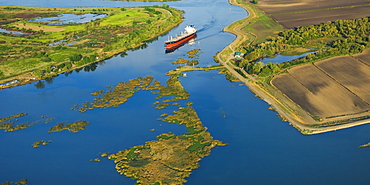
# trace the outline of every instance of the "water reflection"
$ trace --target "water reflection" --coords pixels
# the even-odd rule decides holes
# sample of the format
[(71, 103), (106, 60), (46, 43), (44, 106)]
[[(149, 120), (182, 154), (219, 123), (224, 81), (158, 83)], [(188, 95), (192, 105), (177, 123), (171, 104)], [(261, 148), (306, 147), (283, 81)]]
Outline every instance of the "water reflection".
[(279, 54), (272, 58), (263, 58), (258, 60), (257, 62), (261, 61), (262, 62), (265, 64), (270, 63), (268, 62), (275, 63), (281, 63), (286, 62), (303, 57), (309, 54), (314, 53), (315, 53), (315, 51), (311, 51), (311, 52), (304, 53), (300, 55), (288, 56)]
[(41, 89), (45, 88), (45, 83), (41, 80), (34, 84), (34, 85), (37, 89)]

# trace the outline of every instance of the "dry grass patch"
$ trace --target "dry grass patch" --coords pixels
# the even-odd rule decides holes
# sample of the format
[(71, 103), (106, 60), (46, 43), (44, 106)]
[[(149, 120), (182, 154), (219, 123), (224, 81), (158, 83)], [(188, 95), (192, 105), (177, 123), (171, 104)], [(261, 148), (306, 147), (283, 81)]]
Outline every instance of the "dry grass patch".
[(52, 26), (40, 25), (37, 26), (37, 25), (26, 24), (26, 25), (19, 23), (21, 24), (13, 25), (21, 29), (23, 28), (26, 29), (31, 29), (36, 31), (40, 31), (42, 30), (46, 32), (58, 32), (66, 30), (63, 28), (56, 27)]
[(346, 88), (368, 103), (370, 103), (370, 67), (352, 57), (348, 56), (342, 56), (340, 57), (336, 57), (332, 58), (319, 62), (314, 65), (316, 65), (325, 72)]

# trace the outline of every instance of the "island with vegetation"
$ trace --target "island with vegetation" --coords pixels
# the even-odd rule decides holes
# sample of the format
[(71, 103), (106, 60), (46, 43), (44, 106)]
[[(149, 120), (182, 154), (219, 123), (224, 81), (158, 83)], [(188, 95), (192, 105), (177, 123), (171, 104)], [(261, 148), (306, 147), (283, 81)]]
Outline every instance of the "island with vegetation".
[(7, 117), (1, 118), (0, 119), (0, 129), (3, 129), (5, 133), (6, 132), (11, 132), (23, 129), (25, 129), (34, 125), (37, 121), (31, 123), (29, 122), (18, 123), (20, 118), (29, 115), (26, 113), (19, 113), (17, 114), (11, 115)]
[(52, 142), (51, 140), (47, 141), (42, 140), (38, 141), (37, 141), (32, 144), (33, 148), (39, 148), (40, 145), (45, 145), (43, 146), (47, 145)]
[[(182, 22), (182, 11), (172, 8), (166, 4), (142, 7), (93, 8), (52, 8), (28, 7), (0, 6), (0, 88), (5, 88), (55, 76), (64, 72), (79, 68), (92, 63), (103, 60), (123, 52), (140, 46), (144, 48), (146, 44), (160, 35), (168, 31)], [(69, 21), (63, 20), (63, 15), (74, 15), (76, 20)]]
[[(366, 3), (353, 5), (353, 2), (337, 3), (319, 2), (321, 7), (307, 6), (308, 1), (302, 0), (297, 3), (288, 4), (283, 2), (259, 1), (252, 3), (240, 0), (230, 0), (231, 3), (245, 8), (249, 14), (248, 18), (235, 22), (224, 30), (236, 34), (237, 38), (216, 56), (216, 60), (224, 66), (236, 77), (243, 82), (258, 96), (269, 103), (279, 113), (283, 120), (287, 121), (304, 134), (315, 134), (364, 124), (369, 122), (370, 114), (370, 100), (368, 94), (370, 75), (370, 20), (368, 16), (368, 11), (362, 11), (370, 6)], [(291, 61), (280, 63), (263, 63), (260, 59), (268, 57), (273, 57), (277, 54), (294, 55), (309, 52), (306, 56)], [(327, 12), (333, 12), (339, 9), (345, 9), (353, 13), (344, 14), (340, 17), (328, 16)], [(299, 19), (301, 14), (307, 17), (299, 21), (293, 21), (292, 17)], [(314, 18), (306, 15), (308, 12), (317, 14)], [(236, 52), (243, 53), (235, 57)]]
[[(109, 86), (107, 90), (99, 90), (90, 94), (95, 97), (93, 101), (75, 105), (73, 109), (81, 112), (92, 111), (97, 108), (117, 107), (125, 103), (139, 91), (150, 91), (157, 96), (155, 97), (154, 108), (164, 110), (171, 107), (172, 113), (163, 113), (158, 120), (172, 124), (177, 124), (185, 126), (187, 132), (177, 135), (170, 133), (163, 133), (157, 136), (155, 140), (147, 142), (143, 145), (134, 146), (117, 152), (112, 154), (102, 153), (100, 157), (106, 157), (116, 163), (116, 168), (117, 172), (131, 178), (136, 179), (136, 184), (182, 184), (186, 182), (185, 178), (190, 176), (193, 170), (199, 167), (199, 161), (210, 154), (211, 150), (217, 146), (223, 146), (227, 144), (214, 139), (202, 123), (195, 110), (192, 106), (193, 102), (184, 102), (190, 95), (181, 84), (180, 77), (184, 77), (184, 73), (188, 71), (201, 70), (222, 70), (225, 68), (219, 65), (205, 68), (195, 67), (192, 64), (173, 62), (174, 65), (178, 65), (176, 69), (172, 70), (167, 73), (169, 77), (164, 86), (152, 76), (142, 77), (131, 79), (127, 82), (119, 82), (117, 85)], [(200, 49), (195, 49), (187, 52), (187, 58), (192, 59), (196, 59)], [(100, 158), (95, 158), (90, 161), (100, 162)], [(188, 60), (183, 58), (176, 61), (183, 61)]]
[(28, 183), (28, 179), (22, 179), (16, 182), (13, 182), (7, 181), (3, 183), (0, 184), (1, 185), (26, 185)]

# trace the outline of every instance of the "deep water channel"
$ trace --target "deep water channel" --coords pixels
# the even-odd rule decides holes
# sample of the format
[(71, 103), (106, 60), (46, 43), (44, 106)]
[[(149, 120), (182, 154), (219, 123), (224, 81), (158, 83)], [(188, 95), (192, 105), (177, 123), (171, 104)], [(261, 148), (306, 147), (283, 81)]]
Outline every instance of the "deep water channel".
[[(171, 124), (157, 120), (164, 111), (155, 109), (153, 105), (156, 96), (148, 91), (139, 91), (124, 104), (117, 107), (102, 109), (96, 109), (82, 113), (72, 110), (74, 105), (94, 100), (91, 93), (121, 82), (127, 82), (138, 77), (152, 76), (164, 85), (168, 79), (167, 72), (177, 67), (171, 63), (184, 56), (188, 50), (201, 49), (198, 58), (199, 66), (206, 66), (215, 64), (213, 56), (236, 37), (231, 34), (222, 32), (223, 28), (235, 21), (245, 17), (247, 13), (239, 7), (229, 5), (226, 0), (184, 0), (165, 3), (185, 11), (184, 22), (167, 34), (148, 44), (146, 48), (120, 54), (108, 60), (51, 79), (0, 91), (0, 118), (20, 113), (28, 113), (23, 117), (19, 118), (19, 122), (36, 122), (32, 127), (12, 132), (0, 132), (0, 184), (9, 181), (14, 182), (26, 178), (29, 184), (42, 185), (74, 185), (87, 184), (94, 185), (107, 184), (111, 185), (134, 184), (134, 180), (118, 174), (112, 161), (104, 158), (101, 162), (89, 162), (103, 152), (113, 153), (154, 140), (159, 134), (171, 132), (178, 135), (187, 131), (183, 125)], [(217, 71), (188, 71), (186, 77), (180, 77), (181, 84), (190, 95), (189, 100), (204, 125), (215, 139), (228, 143), (228, 145), (213, 149), (210, 155), (200, 160), (200, 167), (193, 171), (186, 184), (195, 185), (254, 184), (252, 185), (289, 184), (369, 184), (370, 148), (358, 149), (359, 145), (370, 142), (370, 125), (366, 125), (313, 136), (303, 136), (286, 122), (281, 121), (276, 112), (268, 109), (269, 105), (258, 98), (240, 83), (230, 82)], [(92, 7), (109, 7), (150, 5), (163, 3), (87, 0), (21, 0), (17, 1), (3, 0), (0, 5), (9, 5), (76, 8), (85, 6)], [(178, 34), (185, 26), (193, 23), (199, 31), (195, 44), (186, 45), (171, 53), (165, 53), (163, 45), (168, 36)], [(48, 133), (49, 129), (58, 123), (70, 123), (79, 120), (84, 120), (92, 123), (77, 133), (66, 131)], [(40, 140), (53, 141), (47, 145), (36, 148), (31, 147), (33, 143)], [(48, 122), (44, 120), (50, 118)]]

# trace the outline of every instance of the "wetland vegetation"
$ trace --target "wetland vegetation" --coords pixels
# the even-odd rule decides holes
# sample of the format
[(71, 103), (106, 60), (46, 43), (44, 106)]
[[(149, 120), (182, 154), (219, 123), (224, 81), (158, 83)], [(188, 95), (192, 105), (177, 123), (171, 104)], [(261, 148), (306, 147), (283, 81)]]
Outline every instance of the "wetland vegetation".
[(7, 181), (3, 183), (0, 184), (1, 185), (26, 185), (28, 183), (28, 179), (22, 179), (16, 182), (13, 182)]
[[(294, 29), (290, 29), (280, 32), (278, 36), (270, 37), (268, 41), (253, 45), (248, 46), (244, 48), (246, 52), (244, 59), (238, 62), (237, 65), (245, 69), (250, 74), (256, 74), (263, 77), (276, 74), (287, 68), (304, 63), (310, 63), (331, 57), (341, 55), (356, 54), (361, 52), (370, 47), (370, 27), (369, 18), (361, 18), (363, 19), (349, 20), (339, 20), (335, 22), (321, 23), (323, 24), (301, 27)], [(287, 52), (292, 52), (297, 51), (304, 52), (316, 49), (316, 52), (309, 54), (305, 57), (304, 57), (280, 64), (276, 63), (269, 63), (265, 65), (261, 62), (256, 62), (257, 59)]]
[[(29, 34), (26, 35), (18, 35), (14, 34), (0, 33), (0, 82), (5, 82), (17, 79), (21, 82), (16, 84), (11, 84), (11, 86), (54, 76), (64, 72), (106, 59), (124, 51), (140, 46), (146, 41), (150, 40), (168, 31), (182, 21), (182, 11), (171, 8), (164, 4), (161, 6), (156, 5), (149, 7), (90, 8), (77, 8), (71, 9), (51, 8), (1, 6), (0, 11), (1, 15), (0, 28), (12, 31), (17, 31)], [(88, 14), (107, 15), (106, 17), (83, 23), (77, 23), (71, 22), (60, 25), (49, 25), (42, 22), (31, 21), (36, 18), (51, 17), (55, 17), (61, 14), (69, 14), (84, 15)], [(7, 87), (2, 84), (2, 88)]]
[(51, 140), (47, 141), (41, 140), (40, 141), (36, 141), (36, 142), (32, 144), (33, 148), (37, 148), (41, 145), (45, 145), (44, 146), (52, 142)]
[[(56, 157), (53, 154), (56, 154), (65, 157), (65, 159), (58, 158), (58, 160), (64, 161), (66, 158), (70, 164), (76, 165), (87, 164), (85, 162), (89, 160), (99, 162), (99, 158), (91, 159), (91, 157), (86, 158), (92, 148), (96, 149), (100, 144), (106, 147), (102, 150), (112, 150), (112, 146), (114, 146), (114, 151), (110, 151), (111, 154), (103, 153), (98, 155), (112, 160), (108, 162), (114, 162), (118, 173), (125, 175), (137, 181), (137, 184), (183, 184), (186, 180), (195, 180), (194, 184), (205, 184), (198, 181), (196, 182), (197, 179), (185, 179), (190, 176), (194, 169), (199, 168), (200, 162), (204, 157), (208, 156), (213, 149), (226, 144), (211, 137), (211, 133), (208, 132), (208, 129), (202, 124), (200, 117), (197, 114), (195, 105), (189, 100), (190, 94), (182, 87), (181, 80), (186, 74), (185, 72), (194, 70), (214, 70), (215, 69), (226, 72), (227, 77), (238, 79), (231, 72), (221, 65), (211, 67), (198, 67), (197, 63), (191, 61), (198, 61), (199, 50), (189, 51), (186, 57), (178, 59), (179, 63), (172, 63), (179, 66), (176, 69), (167, 72), (168, 78), (166, 81), (160, 81), (154, 76), (148, 76), (147, 70), (144, 73), (132, 73), (131, 76), (127, 75), (123, 76), (128, 78), (117, 77), (109, 81), (109, 84), (114, 84), (106, 89), (93, 92), (91, 98), (88, 98), (90, 100), (77, 105), (73, 109), (81, 112), (92, 111), (82, 115), (89, 118), (93, 114), (100, 116), (98, 108), (115, 110), (111, 112), (121, 111), (114, 107), (121, 106), (128, 101), (140, 91), (149, 91), (156, 95), (156, 98), (153, 98), (153, 108), (162, 110), (155, 110), (156, 113), (160, 112), (158, 122), (163, 124), (177, 124), (187, 129), (183, 133), (174, 134), (170, 132), (156, 134), (160, 129), (153, 129), (149, 133), (148, 128), (144, 129), (143, 138), (149, 135), (149, 139), (146, 139), (137, 145), (135, 140), (135, 144), (122, 147), (121, 144), (125, 145), (133, 140), (133, 137), (141, 139), (142, 133), (134, 132), (128, 133), (131, 131), (128, 127), (137, 127), (137, 121), (117, 120), (114, 117), (110, 117), (111, 114), (107, 114), (109, 116), (101, 118), (100, 123), (99, 118), (91, 122), (91, 124), (97, 123), (96, 126), (104, 126), (107, 130), (112, 131), (110, 127), (120, 125), (122, 130), (118, 130), (115, 137), (109, 137), (114, 134), (105, 130), (98, 132), (92, 130), (83, 134), (74, 134), (66, 131), (55, 135), (55, 133), (51, 136), (55, 137), (65, 135), (63, 140), (67, 146), (64, 148), (54, 147), (43, 148), (41, 145), (48, 143), (50, 138), (35, 139), (30, 141), (37, 141), (33, 145), (42, 147), (38, 150), (31, 149), (34, 152), (42, 151), (48, 154), (47, 156), (54, 156), (55, 157), (44, 158), (42, 155), (39, 161), (35, 161), (38, 168), (52, 169), (55, 166), (51, 163), (50, 166), (43, 166), (43, 162), (49, 160), (55, 162)], [(226, 180), (233, 183), (251, 181), (253, 183), (257, 182), (280, 182), (276, 180), (281, 180), (286, 183), (285, 176), (295, 177), (290, 179), (291, 183), (302, 182), (303, 178), (307, 184), (320, 184), (311, 179), (321, 179), (321, 178), (310, 178), (301, 174), (296, 174), (296, 166), (292, 166), (280, 173), (275, 171), (280, 165), (268, 165), (268, 162), (263, 154), (266, 154), (266, 150), (271, 150), (270, 154), (276, 154), (278, 155), (268, 155), (269, 160), (277, 161), (277, 164), (280, 164), (278, 161), (284, 161), (281, 164), (290, 163), (290, 161), (299, 161), (297, 166), (305, 167), (306, 165), (310, 167), (320, 164), (321, 162), (307, 160), (305, 151), (309, 151), (310, 156), (321, 156), (321, 154), (327, 154), (327, 163), (319, 165), (321, 170), (326, 171), (323, 166), (328, 165), (328, 169), (332, 168), (331, 164), (341, 165), (338, 161), (345, 161), (346, 168), (343, 173), (355, 171), (347, 168), (349, 163), (357, 162), (357, 160), (353, 160), (352, 153), (349, 160), (337, 160), (343, 158), (335, 158), (341, 156), (348, 151), (343, 150), (341, 155), (335, 155), (335, 152), (342, 152), (337, 150), (328, 154), (324, 152), (314, 153), (318, 151), (332, 151), (332, 149), (345, 148), (343, 145), (339, 145), (345, 142), (337, 142), (335, 136), (333, 140), (324, 140), (329, 137), (322, 137), (323, 140), (320, 139), (311, 140), (313, 137), (301, 139), (296, 134), (290, 137), (290, 129), (282, 129), (281, 125), (272, 128), (265, 125), (268, 119), (261, 119), (260, 115), (268, 117), (268, 113), (259, 110), (258, 104), (254, 104), (253, 99), (244, 99), (240, 97), (237, 99), (230, 99), (239, 102), (247, 100), (246, 107), (238, 106), (237, 110), (235, 107), (235, 102), (227, 104), (231, 105), (231, 109), (225, 109), (226, 115), (222, 109), (222, 116), (221, 113), (218, 114), (212, 114), (211, 111), (206, 114), (217, 116), (213, 119), (215, 122), (204, 123), (213, 125), (209, 130), (216, 131), (226, 137), (225, 141), (233, 142), (233, 145), (223, 151), (227, 151), (218, 156), (218, 158), (212, 158), (204, 163), (208, 168), (223, 166), (218, 169), (206, 169), (208, 172), (202, 173), (202, 170), (196, 171), (201, 174), (199, 178), (207, 177), (208, 174), (214, 177), (220, 174), (221, 176), (207, 179), (207, 182), (213, 182), (224, 183)], [(82, 177), (86, 175), (92, 178), (82, 178), (82, 181), (91, 180), (90, 182), (97, 183), (94, 180), (101, 180), (102, 177), (107, 178), (109, 182), (121, 184), (123, 179), (120, 179), (116, 181), (99, 167), (95, 167), (102, 164), (89, 164), (88, 168), (82, 165), (80, 166), (81, 169), (70, 169), (71, 165), (52, 171), (56, 173), (48, 172), (47, 175), (38, 182), (50, 182), (48, 180), (60, 177), (60, 173), (65, 173), (63, 180), (59, 183), (71, 184), (68, 177)], [(56, 92), (65, 92), (65, 87), (77, 87), (84, 83), (78, 78), (79, 83), (66, 85), (56, 85), (57, 88), (48, 86), (44, 90), (36, 89), (34, 94), (27, 92), (27, 95), (43, 94), (42, 98), (47, 102), (50, 102), (44, 99), (51, 97), (50, 103), (53, 105), (60, 105), (66, 94)], [(86, 121), (78, 121), (73, 123), (57, 121), (54, 125), (44, 125), (43, 130), (36, 128), (46, 133), (49, 132), (68, 130), (71, 132), (83, 131), (90, 123)], [(251, 81), (253, 78), (261, 81), (257, 81), (262, 89), (269, 89), (265, 86), (272, 78), (264, 78), (268, 80), (263, 80), (261, 75), (251, 77), (238, 67), (238, 72)], [(107, 78), (104, 84), (97, 83), (93, 85), (90, 84), (83, 87), (84, 89), (67, 89), (72, 94), (86, 90), (91, 93), (90, 89), (96, 89), (96, 86), (104, 88), (108, 81)], [(37, 159), (40, 153), (27, 153), (27, 155), (17, 158), (17, 161), (25, 160), (28, 165), (27, 161)], [(74, 47), (80, 43), (58, 40), (55, 42), (63, 47)], [(225, 127), (215, 124), (217, 117), (219, 114), (220, 120), (233, 119)], [(211, 93), (204, 96), (222, 99), (229, 97), (230, 94), (225, 93), (226, 96), (210, 96), (216, 93), (211, 90), (205, 92)], [(85, 58), (85, 56), (75, 55), (67, 59), (68, 61), (76, 60), (78, 62)], [(258, 179), (260, 174), (268, 174), (270, 181), (260, 181)], [(31, 179), (30, 181), (38, 181), (37, 170), (33, 175), (23, 176)], [(207, 99), (210, 102), (200, 102), (211, 106), (218, 106), (219, 101), (211, 102), (213, 99)], [(17, 164), (10, 165), (3, 165), (9, 168), (8, 171), (17, 170)], [(233, 173), (239, 171), (249, 172), (245, 173), (246, 177), (237, 179), (234, 177), (240, 176), (239, 173)], [(337, 179), (338, 174), (336, 173), (334, 175), (324, 174), (324, 182), (333, 176)], [(256, 43), (261, 43), (265, 40), (257, 34), (257, 39), (253, 39)], [(62, 116), (81, 116), (77, 111), (71, 114), (64, 114)], [(199, 106), (197, 98), (206, 99), (203, 96), (195, 95), (195, 104)], [(78, 94), (78, 102), (84, 102), (84, 95)], [(132, 116), (142, 116), (147, 113), (142, 111), (141, 108), (137, 114)], [(253, 107), (254, 110), (250, 109), (247, 111), (248, 113), (240, 111), (243, 108)], [(81, 178), (73, 178), (72, 183), (80, 183)], [(79, 138), (74, 136), (79, 136), (87, 141), (78, 140), (71, 140), (71, 138)], [(132, 74), (144, 75), (144, 76), (131, 79)], [(240, 111), (242, 113), (238, 115), (249, 115), (244, 117), (235, 117), (239, 110)], [(7, 152), (12, 155), (14, 142), (9, 146), (12, 150)], [(103, 11), (103, 7), (95, 8), (96, 11)], [(287, 162), (284, 157), (289, 155), (291, 159)], [(366, 163), (363, 158), (358, 160), (362, 164)], [(105, 174), (105, 175), (93, 177), (92, 174)], [(356, 56), (356, 59), (366, 58), (366, 56)], [(66, 149), (62, 151), (74, 151), (74, 152), (59, 152), (59, 149)], [(288, 52), (300, 52), (301, 48)], [(76, 152), (78, 143), (82, 149)], [(120, 115), (126, 115), (123, 112), (118, 112), (120, 117), (125, 117)], [(226, 166), (230, 173), (222, 170)], [(364, 175), (360, 173), (367, 170), (358, 170), (359, 175)], [(335, 144), (325, 145), (332, 141), (336, 142)], [(4, 133), (7, 137), (13, 133)], [(53, 138), (53, 144), (59, 141)], [(231, 160), (224, 156), (233, 156)], [(76, 101), (66, 106), (73, 106)], [(118, 151), (116, 146), (121, 146), (120, 151)], [(39, 108), (44, 105), (36, 101), (37, 104), (40, 104)], [(56, 44), (48, 47), (59, 47)], [(22, 180), (22, 183), (27, 183), (27, 180)], [(22, 117), (12, 118), (21, 120)], [(219, 83), (223, 81), (215, 81), (213, 83)], [(326, 147), (321, 148), (323, 142)], [(21, 184), (6, 182), (7, 184)], [(272, 118), (271, 123), (277, 120)], [(273, 176), (282, 176), (281, 179)], [(64, 44), (74, 43), (72, 45), (64, 45)], [(47, 76), (47, 73), (42, 73), (42, 75)], [(263, 21), (255, 23), (263, 24)], [(69, 141), (73, 145), (67, 145)], [(251, 148), (254, 152), (248, 152)], [(48, 94), (55, 93), (55, 96)], [(221, 91), (220, 86), (216, 86)], [(38, 26), (33, 28), (35, 31)], [(126, 82), (117, 82), (122, 80)], [(25, 89), (22, 87), (16, 89)], [(233, 114), (227, 111), (233, 111)], [(89, 142), (94, 139), (95, 142)], [(27, 144), (27, 147), (30, 147), (30, 144)], [(85, 145), (94, 145), (90, 147)], [(331, 146), (337, 145), (337, 148)], [(88, 169), (88, 171), (79, 172)], [(224, 107), (225, 104), (219, 105)], [(210, 78), (209, 74), (206, 78)], [(228, 92), (236, 92), (236, 91), (228, 91)], [(273, 138), (281, 138), (277, 140)], [(283, 142), (275, 142), (279, 140)], [(333, 159), (334, 162), (328, 160)], [(359, 181), (363, 181), (362, 177)], [(228, 66), (233, 66), (229, 63)], [(7, 89), (4, 92), (9, 92)], [(133, 105), (128, 105), (128, 108)], [(58, 96), (63, 97), (59, 99)], [(214, 137), (216, 133), (212, 134)], [(17, 174), (19, 176), (24, 174)], [(104, 75), (98, 77), (104, 77)], [(208, 81), (206, 83), (212, 83)], [(57, 150), (51, 148), (57, 148)], [(94, 151), (100, 151), (100, 149)], [(275, 156), (281, 156), (281, 158)]]
[(27, 115), (27, 113), (19, 113), (17, 114), (11, 115), (7, 117), (1, 118), (0, 119), (0, 129), (3, 129), (5, 133), (6, 132), (11, 132), (23, 129), (25, 129), (35, 124), (36, 122), (29, 123), (29, 122), (20, 123), (16, 123), (20, 120), (18, 119)]
[[(157, 136), (156, 140), (146, 142), (145, 144), (132, 147), (118, 152), (114, 154), (103, 153), (100, 157), (107, 157), (115, 162), (117, 172), (131, 178), (136, 179), (138, 184), (182, 184), (186, 182), (185, 178), (190, 176), (192, 170), (199, 167), (199, 161), (204, 157), (209, 155), (213, 147), (227, 145), (224, 143), (214, 139), (203, 125), (192, 106), (193, 102), (185, 102), (181, 101), (189, 98), (189, 94), (181, 84), (179, 79), (184, 71), (203, 70), (188, 66), (178, 68), (167, 73), (169, 77), (165, 86), (151, 76), (128, 80), (130, 82), (121, 82), (114, 86), (108, 87), (108, 90), (100, 90), (91, 94), (98, 97), (92, 102), (87, 102), (82, 104), (82, 106), (76, 105), (74, 109), (83, 112), (93, 110), (94, 108), (111, 107), (115, 107), (127, 102), (137, 91), (150, 91), (157, 96), (154, 104), (156, 109), (165, 109), (170, 106), (178, 107), (171, 113), (163, 113), (158, 120), (174, 124), (184, 125), (188, 132), (178, 135), (171, 133), (164, 133)], [(193, 50), (186, 56), (193, 59), (200, 50)], [(214, 67), (208, 67), (208, 70), (220, 68), (220, 66)], [(101, 161), (97, 158), (90, 161)]]
[(59, 132), (65, 130), (67, 130), (71, 132), (76, 133), (80, 131), (81, 130), (85, 130), (86, 126), (90, 124), (90, 122), (78, 120), (78, 121), (71, 123), (66, 123), (68, 124), (63, 123), (59, 123), (56, 125), (50, 128), (51, 129), (47, 132), (50, 133), (55, 132)]

